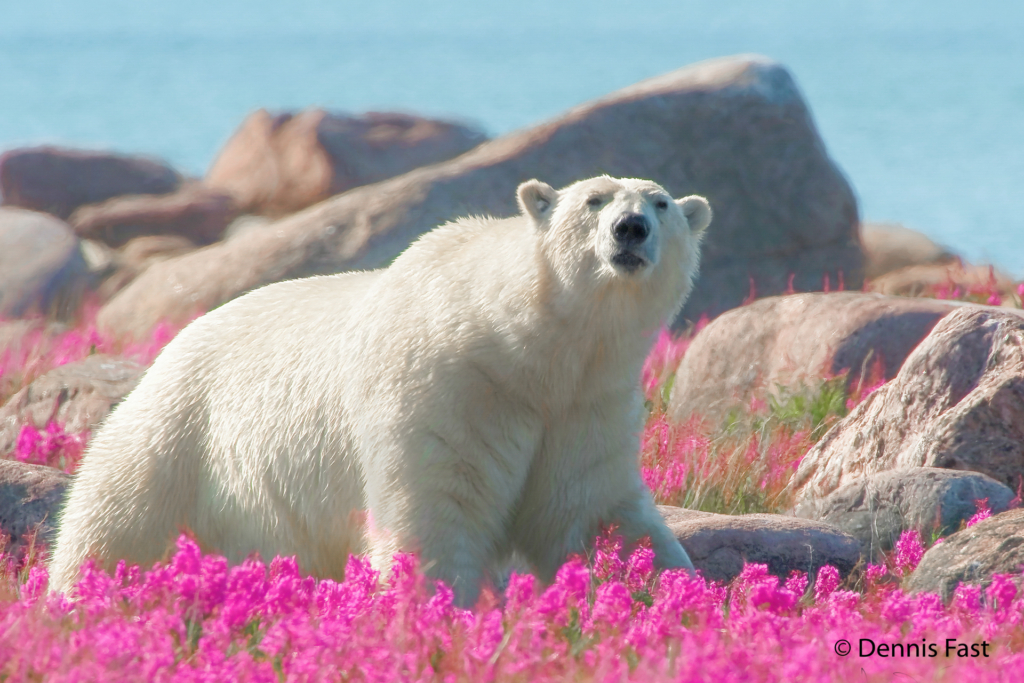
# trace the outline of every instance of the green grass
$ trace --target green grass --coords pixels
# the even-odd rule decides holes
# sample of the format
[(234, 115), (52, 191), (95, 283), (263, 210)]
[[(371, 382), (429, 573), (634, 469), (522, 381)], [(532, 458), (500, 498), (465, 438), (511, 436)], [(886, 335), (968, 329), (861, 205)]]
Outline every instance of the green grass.
[(791, 476), (805, 453), (839, 420), (847, 414), (851, 403), (844, 376), (824, 378), (817, 384), (790, 389), (778, 387), (760, 407), (737, 406), (718, 426), (696, 417), (681, 425), (668, 422), (663, 408), (674, 376), (670, 375), (655, 395), (666, 397), (659, 407), (651, 410), (645, 429), (641, 457), (645, 477), (654, 490), (658, 503), (723, 514), (778, 513), (787, 511), (792, 505), (792, 492), (787, 487)]

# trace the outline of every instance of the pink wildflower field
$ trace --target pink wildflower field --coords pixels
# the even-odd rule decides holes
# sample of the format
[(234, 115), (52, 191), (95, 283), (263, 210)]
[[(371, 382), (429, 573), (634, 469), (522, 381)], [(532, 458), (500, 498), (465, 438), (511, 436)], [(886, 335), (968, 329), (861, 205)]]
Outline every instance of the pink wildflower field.
[[(175, 555), (156, 567), (119, 567), (112, 576), (86, 563), (75, 600), (46, 593), (45, 547), (33, 546), (25, 556), (0, 555), (0, 681), (602, 681), (1017, 681), (1024, 677), (1024, 599), (1015, 576), (996, 576), (987, 588), (961, 585), (948, 605), (934, 594), (909, 594), (901, 586), (926, 550), (919, 534), (907, 531), (883, 564), (857, 568), (845, 580), (829, 565), (812, 577), (798, 571), (783, 580), (752, 563), (728, 586), (678, 571), (654, 572), (652, 551), (643, 546), (626, 553), (612, 531), (598, 538), (590, 556), (570, 558), (551, 585), (514, 574), (504, 589), (489, 589), (471, 611), (454, 607), (450, 589), (426, 579), (413, 555), (397, 555), (390, 575), (382, 579), (363, 557), (351, 556), (343, 583), (303, 576), (293, 558), (276, 558), (267, 565), (255, 558), (232, 568), (218, 555), (204, 555), (186, 534), (179, 538)], [(640, 454), (643, 475), (659, 502), (727, 513), (779, 512), (789, 505), (785, 484), (800, 458), (828, 427), (881, 382), (871, 377), (851, 397), (830, 377), (812, 393), (746, 409), (727, 425), (673, 424), (663, 415), (673, 370), (689, 342), (664, 333), (645, 364), (643, 381), (650, 411)], [(0, 402), (46, 370), (100, 350), (116, 351), (148, 363), (174, 333), (165, 329), (146, 344), (117, 349), (87, 325), (54, 334), (39, 333), (0, 355)], [(90, 435), (65, 434), (59, 424), (23, 432), (14, 457), (72, 471)], [(972, 524), (988, 515), (984, 500)]]

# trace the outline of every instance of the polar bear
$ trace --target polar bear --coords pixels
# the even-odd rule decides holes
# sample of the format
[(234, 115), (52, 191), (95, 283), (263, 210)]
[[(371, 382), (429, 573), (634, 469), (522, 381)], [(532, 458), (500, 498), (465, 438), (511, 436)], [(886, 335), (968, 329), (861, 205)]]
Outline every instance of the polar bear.
[(627, 541), (649, 536), (659, 567), (693, 568), (687, 554), (663, 522), (639, 473), (638, 452), (644, 409), (639, 383), (642, 365), (659, 328), (681, 310), (697, 271), (701, 238), (712, 217), (708, 201), (696, 195), (674, 200), (655, 182), (602, 176), (578, 182), (558, 191), (538, 180), (525, 181), (516, 191), (521, 215), (505, 219), (466, 217), (424, 234), (387, 268), (269, 284), (206, 314), (179, 333), (93, 438), (70, 488), (50, 566), (51, 590), (73, 589), (81, 563), (91, 556), (109, 570), (121, 559), (145, 565), (166, 557), (180, 529), (190, 529), (200, 546), (238, 563), (255, 550), (262, 556), (295, 555), (304, 572), (340, 580), (350, 553), (369, 552), (375, 567), (386, 569), (395, 551), (418, 551), (426, 573), (451, 585), (459, 605), (472, 605), (489, 573), (516, 551), (542, 579), (550, 580), (568, 554), (583, 551), (605, 524), (614, 524)]

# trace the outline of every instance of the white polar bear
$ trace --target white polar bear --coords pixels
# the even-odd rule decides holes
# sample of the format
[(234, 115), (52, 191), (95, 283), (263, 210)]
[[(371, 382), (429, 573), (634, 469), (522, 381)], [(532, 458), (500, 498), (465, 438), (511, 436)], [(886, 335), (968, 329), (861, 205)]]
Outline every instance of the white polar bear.
[(419, 551), (426, 573), (451, 585), (461, 606), (474, 603), (488, 571), (517, 551), (542, 579), (550, 580), (569, 553), (583, 551), (607, 522), (629, 540), (649, 535), (659, 566), (693, 568), (688, 556), (663, 522), (640, 476), (637, 455), (644, 411), (638, 377), (657, 330), (680, 310), (697, 271), (700, 239), (712, 216), (707, 201), (697, 195), (674, 201), (654, 182), (598, 176), (558, 191), (534, 179), (517, 188), (521, 215), (509, 219), (465, 218), (426, 233), (385, 269), (270, 284), (212, 311), (189, 325), (165, 348), (142, 380), (94, 437), (71, 486), (50, 565), (52, 590), (71, 590), (86, 557), (110, 569), (120, 559), (147, 564), (165, 557), (180, 529), (190, 528), (200, 545), (238, 563), (254, 550), (265, 558), (295, 554), (304, 572), (341, 579), (350, 552), (370, 551), (375, 566), (386, 569), (395, 550)]

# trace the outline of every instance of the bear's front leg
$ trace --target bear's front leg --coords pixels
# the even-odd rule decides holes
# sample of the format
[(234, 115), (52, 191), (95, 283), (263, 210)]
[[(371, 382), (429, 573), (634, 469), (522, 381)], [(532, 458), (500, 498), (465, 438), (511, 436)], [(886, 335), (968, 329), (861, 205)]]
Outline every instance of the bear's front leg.
[(603, 527), (615, 525), (628, 544), (649, 536), (658, 568), (693, 568), (690, 558), (663, 521), (640, 475), (638, 457), (639, 443), (629, 405), (604, 406), (602, 410), (579, 411), (545, 432), (542, 449), (533, 463), (513, 525), (513, 534), (517, 549), (523, 553), (544, 580), (550, 581), (569, 554), (588, 552)]
[(510, 552), (511, 543), (508, 537), (510, 511), (525, 478), (527, 460), (519, 454), (496, 451), (495, 441), (472, 439), (473, 432), (440, 436), (432, 431), (404, 447), (395, 455), (401, 459), (393, 480), (382, 482), (368, 478), (367, 494), (374, 527), (368, 531), (374, 565), (385, 570), (394, 551), (418, 551), (424, 573), (429, 577), (443, 581), (454, 590), (456, 605), (471, 608), (476, 602), (488, 570)]
[[(432, 505), (421, 508), (422, 522), (413, 524), (413, 530), (401, 549), (418, 551), (422, 570), (426, 576), (443, 582), (453, 589), (455, 605), (466, 608), (472, 608), (478, 600), (487, 567), (493, 564), (492, 560), (494, 543), (488, 530), (477, 525), (458, 500), (438, 498)], [(439, 525), (430, 524), (429, 520), (442, 521)]]
[(685, 550), (671, 531), (658, 511), (646, 486), (640, 481), (638, 486), (634, 486), (633, 494), (624, 498), (616, 507), (609, 511), (608, 517), (627, 542), (634, 542), (646, 536), (651, 540), (651, 547), (655, 554), (655, 566), (659, 569), (683, 568), (693, 572), (695, 567)]

